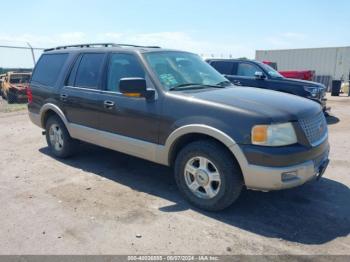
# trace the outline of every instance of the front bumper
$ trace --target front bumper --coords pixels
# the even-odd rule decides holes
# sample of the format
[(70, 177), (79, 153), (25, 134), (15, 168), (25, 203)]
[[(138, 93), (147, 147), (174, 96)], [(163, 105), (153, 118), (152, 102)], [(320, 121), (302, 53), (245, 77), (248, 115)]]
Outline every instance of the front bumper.
[[(301, 164), (287, 167), (267, 167), (251, 165), (248, 168), (249, 175), (245, 176), (245, 181), (247, 188), (256, 190), (267, 191), (278, 190), (296, 187), (301, 185), (315, 178), (319, 175), (322, 176), (327, 166), (329, 160), (327, 155), (327, 158), (322, 161), (320, 166), (316, 167), (314, 161), (308, 161)], [(285, 174), (289, 174), (291, 173), (295, 174), (294, 178), (291, 178), (287, 180), (283, 180), (282, 176)]]
[[(284, 165), (264, 166), (262, 163), (266, 162), (262, 159), (268, 160), (262, 154), (259, 164), (246, 162), (247, 163), (242, 169), (246, 186), (250, 189), (263, 191), (280, 190), (295, 187), (303, 184), (319, 176), (322, 176), (329, 162), (329, 145), (327, 140), (320, 147), (310, 151), (295, 153), (289, 155), (289, 166), (286, 161), (288, 154), (282, 157), (276, 155), (275, 160)], [(299, 161), (302, 157), (305, 161)], [(311, 156), (306, 157), (305, 153)], [(287, 151), (290, 149), (286, 148), (284, 149)]]
[(323, 112), (325, 112), (325, 113), (330, 111), (332, 109), (329, 107), (327, 107), (327, 98), (323, 97), (321, 98), (309, 98), (312, 100), (320, 104), (322, 108)]

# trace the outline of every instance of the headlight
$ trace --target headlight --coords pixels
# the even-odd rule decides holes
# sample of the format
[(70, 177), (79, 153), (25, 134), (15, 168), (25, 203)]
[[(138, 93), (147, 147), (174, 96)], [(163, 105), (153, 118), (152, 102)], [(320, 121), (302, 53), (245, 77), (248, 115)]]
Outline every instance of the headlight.
[(312, 97), (316, 97), (319, 92), (319, 88), (317, 87), (308, 86), (304, 86), (304, 90), (308, 92), (309, 92)]
[(281, 124), (261, 125), (257, 125), (252, 128), (251, 136), (252, 144), (266, 146), (282, 146), (289, 145), (297, 143), (297, 139), (295, 131), (293, 125), (290, 123), (285, 123)]

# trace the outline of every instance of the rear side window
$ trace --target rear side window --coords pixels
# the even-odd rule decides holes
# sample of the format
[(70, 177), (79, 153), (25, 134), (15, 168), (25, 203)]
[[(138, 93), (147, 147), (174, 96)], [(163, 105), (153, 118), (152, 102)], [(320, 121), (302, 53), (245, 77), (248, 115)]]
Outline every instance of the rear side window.
[(232, 75), (234, 63), (232, 62), (219, 61), (215, 61), (216, 62), (212, 62), (211, 66), (212, 65), (216, 70), (222, 74), (227, 75)]
[(63, 67), (68, 57), (68, 54), (63, 53), (61, 54), (46, 54), (42, 55), (36, 66), (32, 77), (32, 81), (45, 85), (50, 86), (54, 86), (56, 83)]
[[(83, 54), (80, 60), (80, 63), (76, 71), (76, 75), (75, 77), (74, 86), (78, 87), (89, 88), (97, 89), (102, 70), (105, 54)], [(73, 67), (72, 73), (74, 75), (75, 71)], [(69, 82), (73, 82), (70, 76)]]

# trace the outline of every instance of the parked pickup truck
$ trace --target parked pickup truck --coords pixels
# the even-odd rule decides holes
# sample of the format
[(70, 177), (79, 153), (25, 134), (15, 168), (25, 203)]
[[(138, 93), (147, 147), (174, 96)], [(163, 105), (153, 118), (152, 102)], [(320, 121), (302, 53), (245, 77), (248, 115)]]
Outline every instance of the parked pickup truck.
[(277, 69), (277, 62), (263, 61), (263, 63), (268, 65), (279, 72), (281, 75), (287, 78), (298, 79), (303, 80), (312, 81), (315, 75), (315, 71), (311, 70), (296, 70), (282, 71)]
[(295, 71), (278, 71), (281, 75), (287, 78), (298, 79), (303, 80), (312, 81), (315, 75), (315, 72), (311, 70), (302, 70), (297, 71), (293, 70)]
[(286, 78), (274, 69), (268, 65), (258, 61), (243, 59), (208, 59), (207, 62), (228, 79), (236, 86), (243, 86), (254, 87), (273, 90), (296, 95), (310, 99), (320, 104), (324, 112), (327, 112), (329, 109), (326, 104), (326, 100), (325, 96), (326, 92), (326, 88), (324, 85), (314, 82), (292, 79)]
[(31, 73), (14, 72), (7, 72), (1, 79), (1, 93), (2, 97), (8, 101), (8, 103), (14, 103), (20, 101), (26, 101), (27, 99), (27, 88), (31, 75)]
[(151, 47), (111, 44), (85, 44), (83, 45), (58, 47), (45, 51), (35, 67), (28, 92), (28, 104), (29, 116), (33, 123), (44, 129), (48, 146), (54, 156), (64, 158), (73, 154), (77, 149), (78, 141), (84, 141), (174, 168), (175, 179), (180, 191), (191, 204), (206, 210), (221, 210), (231, 205), (239, 196), (243, 188), (266, 191), (295, 187), (323, 175), (328, 163), (329, 148), (327, 124), (319, 104), (294, 95), (254, 88), (234, 87), (228, 80), (206, 63), (197, 55), (187, 52)]

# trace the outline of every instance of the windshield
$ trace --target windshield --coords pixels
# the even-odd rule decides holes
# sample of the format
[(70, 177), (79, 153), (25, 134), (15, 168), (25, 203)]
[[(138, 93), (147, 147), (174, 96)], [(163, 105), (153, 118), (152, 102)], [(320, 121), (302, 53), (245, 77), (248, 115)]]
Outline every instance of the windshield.
[(197, 55), (185, 52), (168, 51), (164, 52), (155, 52), (145, 53), (144, 56), (146, 60), (156, 75), (163, 86), (167, 90), (175, 90), (176, 87), (181, 87), (181, 89), (188, 89), (193, 88), (194, 85), (198, 86), (209, 87), (219, 86), (222, 87), (231, 85), (229, 81), (203, 60)]
[(283, 76), (277, 71), (270, 66), (266, 64), (262, 63), (259, 64), (266, 70), (270, 77), (275, 78), (283, 78)]
[(30, 75), (11, 75), (10, 79), (10, 83), (13, 84), (25, 84), (29, 83), (30, 77)]

